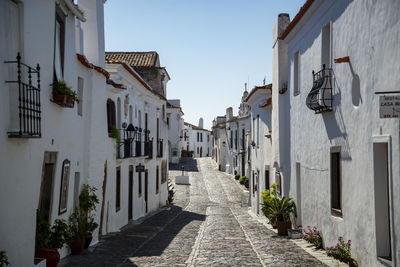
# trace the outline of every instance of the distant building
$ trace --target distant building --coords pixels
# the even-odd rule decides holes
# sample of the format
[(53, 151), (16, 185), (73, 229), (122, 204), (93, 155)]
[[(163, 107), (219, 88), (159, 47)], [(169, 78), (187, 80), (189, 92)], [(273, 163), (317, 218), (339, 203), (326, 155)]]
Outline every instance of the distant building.
[(168, 137), (168, 144), (169, 158), (169, 162), (174, 164), (178, 163), (181, 156), (182, 146), (181, 144), (183, 139), (184, 120), (182, 116), (184, 115), (180, 104), (180, 100), (176, 99), (171, 99), (167, 101), (167, 115)]
[(194, 125), (186, 122), (184, 122), (184, 133), (182, 145), (182, 150), (193, 151), (193, 155), (195, 158), (200, 157), (212, 157), (212, 149), (213, 137), (212, 132), (208, 130), (203, 128), (203, 120), (201, 117), (199, 121), (199, 126)]

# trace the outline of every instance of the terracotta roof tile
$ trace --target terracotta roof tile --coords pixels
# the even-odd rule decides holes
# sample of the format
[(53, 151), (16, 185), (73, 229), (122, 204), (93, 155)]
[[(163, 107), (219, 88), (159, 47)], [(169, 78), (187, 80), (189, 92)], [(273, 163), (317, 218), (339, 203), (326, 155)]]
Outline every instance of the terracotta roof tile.
[(210, 132), (209, 130), (205, 129), (199, 127), (194, 125), (187, 122), (184, 122), (185, 125), (190, 126), (195, 130), (200, 130)]
[(151, 52), (106, 52), (105, 54), (105, 58), (107, 62), (107, 60), (116, 61), (124, 61), (126, 62), (133, 67), (159, 67), (158, 56), (157, 52), (153, 51), (149, 51)]
[(89, 62), (87, 58), (84, 55), (80, 54), (76, 54), (78, 59), (81, 63), (82, 64), (86, 67), (91, 69), (95, 69), (96, 71), (100, 73), (108, 80), (110, 76), (108, 72), (104, 69)]

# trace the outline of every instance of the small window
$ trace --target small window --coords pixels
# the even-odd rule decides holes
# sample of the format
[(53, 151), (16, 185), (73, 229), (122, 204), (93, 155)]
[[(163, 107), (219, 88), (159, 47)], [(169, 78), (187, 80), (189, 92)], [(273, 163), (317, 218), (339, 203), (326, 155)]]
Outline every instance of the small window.
[(265, 190), (269, 189), (270, 179), (270, 174), (269, 167), (267, 166), (265, 166)]
[(115, 112), (116, 114), (115, 106), (115, 102), (110, 99), (108, 99), (107, 102), (107, 119), (108, 131), (109, 135), (112, 133), (112, 129), (113, 125), (115, 128), (116, 124), (116, 119)]
[(342, 216), (341, 190), (341, 160), (340, 147), (333, 147), (332, 149), (331, 147), (330, 160), (330, 166), (331, 188), (331, 207), (332, 215), (337, 216)]
[(293, 88), (294, 96), (299, 95), (300, 93), (299, 80), (300, 76), (299, 71), (300, 71), (299, 64), (299, 53), (298, 51), (294, 54), (294, 58), (293, 79)]
[(77, 111), (79, 116), (82, 116), (83, 114), (83, 95), (84, 79), (80, 77), (78, 77), (77, 88), (77, 93), (79, 101), (77, 105)]
[(120, 209), (121, 193), (121, 174), (120, 167), (117, 167), (116, 170), (116, 211), (117, 213)]
[(55, 38), (54, 45), (54, 81), (63, 81), (64, 55), (65, 33), (65, 16), (63, 12), (60, 7), (57, 6), (56, 9), (55, 33), (54, 38)]
[(198, 143), (200, 138), (198, 137), (200, 136), (198, 131), (197, 134), (197, 141)]
[(200, 141), (203, 142), (203, 133), (200, 133)]
[(258, 114), (257, 116), (257, 147), (259, 147), (260, 143), (260, 118)]
[(156, 195), (159, 191), (159, 166), (156, 166)]
[(169, 117), (167, 117), (167, 122), (168, 130), (170, 128)]
[(233, 148), (233, 132), (231, 129), (230, 134), (230, 148)]
[(133, 108), (130, 104), (129, 109), (129, 124), (132, 124), (133, 126)]

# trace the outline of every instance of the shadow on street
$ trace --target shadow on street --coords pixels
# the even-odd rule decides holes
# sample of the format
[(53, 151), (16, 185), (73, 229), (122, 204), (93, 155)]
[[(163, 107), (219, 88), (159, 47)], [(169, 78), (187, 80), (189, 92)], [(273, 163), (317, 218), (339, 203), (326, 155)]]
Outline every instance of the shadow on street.
[(183, 166), (185, 172), (199, 172), (198, 168), (197, 167), (197, 160), (194, 158), (190, 158), (186, 157), (188, 158), (181, 158), (179, 163), (178, 164), (174, 164), (170, 163), (169, 166), (169, 170), (172, 171), (181, 171)]

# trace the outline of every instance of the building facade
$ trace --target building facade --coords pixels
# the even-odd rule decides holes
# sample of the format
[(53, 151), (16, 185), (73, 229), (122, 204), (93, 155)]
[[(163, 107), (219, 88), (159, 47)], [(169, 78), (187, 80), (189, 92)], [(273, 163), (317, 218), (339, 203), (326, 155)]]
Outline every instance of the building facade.
[(272, 143), (281, 150), (274, 155), (278, 165), (283, 169), (283, 180), (284, 194), (294, 198), (298, 208), (298, 223), (304, 225), (315, 225), (322, 230), (325, 245), (330, 246), (335, 244), (339, 235), (352, 240), (352, 255), (361, 266), (397, 266), (400, 261), (400, 242), (398, 237), (400, 228), (399, 198), (400, 174), (397, 164), (400, 159), (399, 122), (396, 109), (385, 109), (398, 95), (398, 76), (388, 79), (388, 73), (392, 73), (399, 69), (400, 54), (398, 48), (399, 38), (399, 14), (400, 3), (393, 1), (307, 1), (291, 23), (287, 14), (281, 14), (274, 29), (274, 59), (273, 106), (275, 110), (276, 92), (285, 92), (278, 96), (279, 127), (273, 127), (272, 136), (278, 128), (279, 138), (289, 145), (284, 147), (281, 142)]
[(184, 140), (181, 144), (182, 150), (193, 151), (193, 157), (197, 158), (200, 157), (212, 157), (212, 151), (213, 137), (212, 133), (208, 130), (203, 128), (203, 120), (201, 117), (199, 121), (199, 126), (196, 126), (187, 122), (184, 122), (184, 131), (183, 140)]
[(169, 162), (174, 164), (178, 163), (181, 156), (182, 150), (184, 146), (181, 145), (183, 139), (184, 133), (183, 134), (184, 124), (184, 120), (182, 116), (184, 115), (180, 104), (180, 100), (175, 99), (173, 100), (168, 100), (167, 105), (167, 114), (168, 136)]

